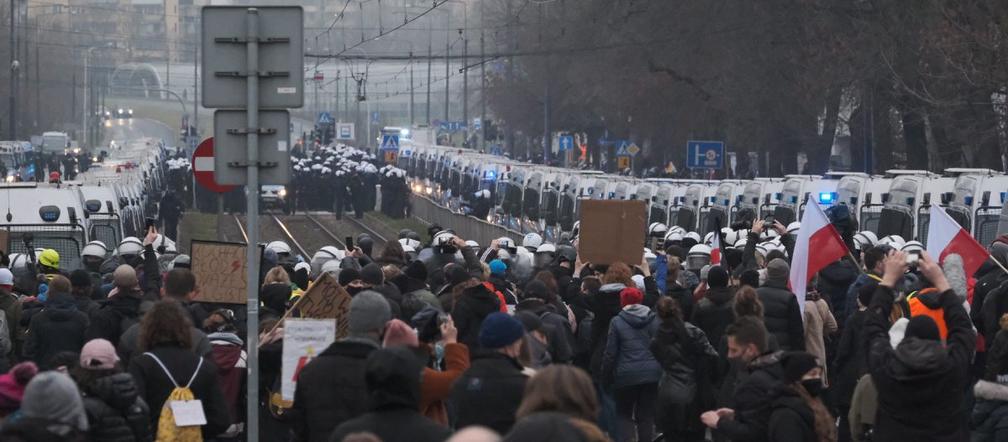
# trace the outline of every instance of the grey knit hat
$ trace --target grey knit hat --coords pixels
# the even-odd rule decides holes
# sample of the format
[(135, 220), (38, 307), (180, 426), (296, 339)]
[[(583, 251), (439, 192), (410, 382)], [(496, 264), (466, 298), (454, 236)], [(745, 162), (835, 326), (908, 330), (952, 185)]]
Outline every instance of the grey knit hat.
[(771, 260), (767, 267), (767, 281), (787, 281), (789, 278), (790, 269), (788, 264), (784, 259), (776, 258)]
[(46, 371), (38, 374), (27, 384), (21, 406), (21, 411), (25, 417), (30, 417), (51, 419), (75, 428), (81, 431), (88, 431), (88, 422), (80, 393), (74, 381), (66, 375), (55, 371)]
[(359, 335), (371, 332), (381, 332), (384, 328), (386, 324), (391, 318), (391, 310), (388, 301), (378, 292), (368, 290), (357, 294), (353, 298), (350, 303), (349, 326), (349, 333), (352, 335)]

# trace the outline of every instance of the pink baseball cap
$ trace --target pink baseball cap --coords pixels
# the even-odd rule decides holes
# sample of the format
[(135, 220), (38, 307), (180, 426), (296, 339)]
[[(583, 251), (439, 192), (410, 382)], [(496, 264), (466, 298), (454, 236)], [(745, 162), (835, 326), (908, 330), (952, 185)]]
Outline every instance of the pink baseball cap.
[(85, 344), (81, 351), (80, 360), (80, 364), (82, 368), (92, 370), (102, 370), (115, 368), (115, 364), (120, 360), (113, 345), (108, 340), (102, 339), (93, 339)]

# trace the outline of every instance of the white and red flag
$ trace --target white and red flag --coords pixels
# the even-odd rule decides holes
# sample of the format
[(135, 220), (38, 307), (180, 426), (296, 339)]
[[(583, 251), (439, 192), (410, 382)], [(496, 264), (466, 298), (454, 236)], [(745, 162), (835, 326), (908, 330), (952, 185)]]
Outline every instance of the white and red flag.
[(721, 233), (718, 231), (714, 231), (712, 242), (710, 246), (711, 248), (711, 265), (721, 265), (721, 238), (720, 240)]
[(796, 294), (800, 308), (804, 312), (805, 297), (807, 284), (815, 274), (830, 264), (847, 255), (849, 252), (836, 228), (832, 225), (817, 201), (810, 196), (805, 206), (805, 211), (802, 217), (794, 248), (794, 255), (791, 262), (789, 282), (792, 292)]
[(930, 218), (926, 245), (929, 254), (941, 264), (948, 254), (957, 254), (962, 257), (964, 270), (967, 277), (972, 277), (983, 263), (990, 257), (988, 251), (980, 244), (947, 213), (944, 209), (937, 205), (932, 205), (930, 211)]

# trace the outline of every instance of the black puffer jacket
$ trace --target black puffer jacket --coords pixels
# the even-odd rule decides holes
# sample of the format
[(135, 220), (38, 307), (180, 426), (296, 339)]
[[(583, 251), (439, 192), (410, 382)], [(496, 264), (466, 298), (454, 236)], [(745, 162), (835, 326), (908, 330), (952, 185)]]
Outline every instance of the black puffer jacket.
[(619, 292), (626, 286), (618, 283), (604, 284), (597, 294), (588, 299), (588, 305), (594, 316), (591, 322), (591, 334), (590, 339), (591, 357), (590, 362), (591, 372), (597, 382), (601, 382), (601, 369), (604, 350), (611, 320), (621, 311)]
[(149, 407), (140, 396), (132, 377), (127, 373), (117, 373), (93, 381), (86, 385), (82, 385), (83, 400), (88, 419), (89, 427), (88, 437), (90, 441), (103, 442), (112, 442), (151, 441), (153, 437)]
[(719, 343), (727, 326), (735, 321), (733, 309), (734, 292), (726, 287), (708, 288), (705, 298), (700, 300), (693, 312), (691, 323), (702, 330), (711, 343)]
[(327, 442), (334, 428), (346, 421), (364, 414), (368, 409), (368, 394), (365, 384), (365, 366), (368, 355), (378, 348), (377, 343), (358, 339), (350, 339), (335, 342), (304, 367), (300, 373), (295, 393), (293, 408), (290, 412), (291, 425), (294, 433), (293, 441)]
[(830, 264), (819, 272), (819, 276), (817, 288), (819, 292), (828, 303), (836, 319), (840, 322), (840, 326), (843, 327), (843, 319), (846, 319), (852, 312), (847, 312), (847, 298), (848, 289), (858, 277), (860, 273), (857, 267), (848, 259), (843, 259)]
[(86, 334), (86, 340), (101, 338), (109, 341), (118, 348), (120, 336), (132, 325), (138, 323), (140, 316), (139, 311), (142, 300), (141, 293), (136, 292), (130, 293), (119, 293), (111, 298), (92, 314)]
[(457, 417), (456, 427), (461, 428), (472, 425), (484, 425), (500, 434), (506, 434), (515, 422), (515, 414), (522, 400), (527, 377), (523, 372), (523, 368), (516, 360), (498, 352), (479, 350), (473, 356), (470, 368), (457, 379), (452, 388), (450, 403), (456, 409)]
[(804, 332), (802, 315), (795, 295), (787, 287), (787, 281), (768, 280), (765, 285), (757, 289), (757, 294), (764, 307), (764, 321), (767, 329), (776, 339), (782, 351), (804, 351)]
[(479, 332), (483, 321), (489, 314), (500, 311), (500, 299), (481, 283), (464, 291), (454, 305), (451, 315), (458, 332), (458, 342), (464, 344), (470, 348), (479, 348)]
[(773, 403), (773, 408), (768, 427), (768, 440), (773, 441), (802, 442), (817, 442), (817, 436), (815, 432), (814, 415), (811, 409), (793, 390), (785, 389), (783, 394)]
[(830, 372), (833, 376), (833, 388), (836, 393), (835, 397), (838, 404), (843, 405), (850, 405), (854, 390), (860, 378), (867, 373), (867, 344), (864, 331), (864, 324), (868, 311), (856, 311), (849, 317), (840, 339), (834, 361), (835, 369)]
[(785, 384), (783, 367), (781, 363), (782, 352), (766, 353), (750, 362), (746, 368), (745, 378), (738, 385), (734, 392), (733, 398), (734, 419), (719, 419), (717, 430), (730, 440), (749, 441), (766, 441), (773, 403), (781, 394)]
[(948, 398), (960, 398), (968, 382), (968, 370), (976, 341), (969, 319), (953, 289), (943, 292), (939, 297), (948, 331), (946, 346), (936, 340), (924, 340), (913, 337), (906, 338), (893, 350), (888, 333), (890, 315), (894, 297), (891, 289), (880, 285), (876, 290), (865, 321), (865, 332), (869, 347), (868, 368), (878, 392), (879, 403), (878, 418), (874, 431), (876, 440), (894, 441), (898, 440), (961, 441), (967, 437), (963, 401)]

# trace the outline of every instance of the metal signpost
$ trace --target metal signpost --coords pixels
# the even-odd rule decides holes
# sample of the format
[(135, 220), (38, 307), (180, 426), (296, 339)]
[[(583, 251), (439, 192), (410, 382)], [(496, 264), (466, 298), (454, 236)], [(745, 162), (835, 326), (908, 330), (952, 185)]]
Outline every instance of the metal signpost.
[[(290, 174), (289, 153), (289, 116), (286, 109), (303, 107), (303, 11), (301, 7), (242, 7), (208, 6), (201, 10), (203, 107), (231, 109), (226, 111), (215, 111), (215, 137), (217, 144), (215, 159), (215, 177), (219, 184), (245, 185), (248, 244), (247, 253), (247, 315), (248, 339), (247, 433), (249, 441), (257, 441), (259, 432), (258, 407), (258, 319), (259, 234), (258, 217), (260, 169), (266, 170), (265, 182), (272, 184), (286, 184)], [(240, 137), (245, 137), (245, 157), (240, 156)]]

